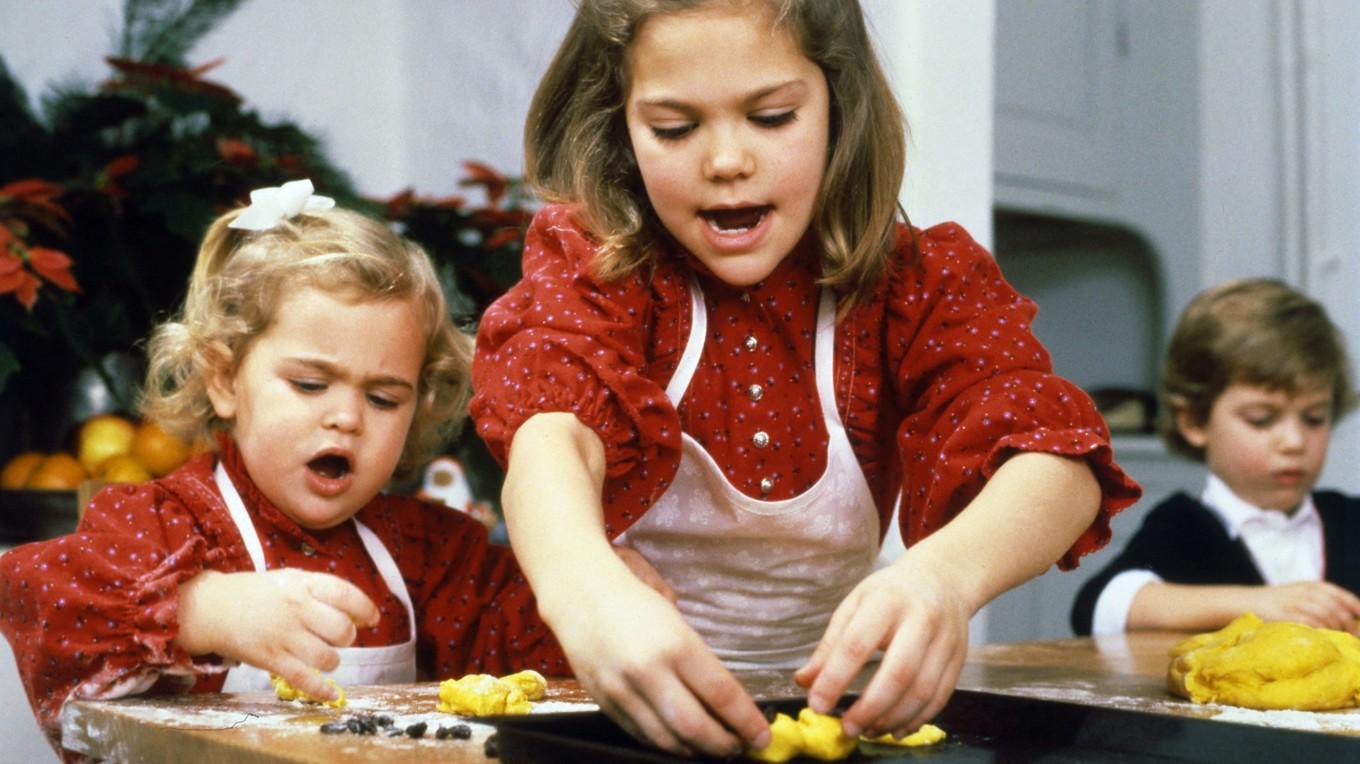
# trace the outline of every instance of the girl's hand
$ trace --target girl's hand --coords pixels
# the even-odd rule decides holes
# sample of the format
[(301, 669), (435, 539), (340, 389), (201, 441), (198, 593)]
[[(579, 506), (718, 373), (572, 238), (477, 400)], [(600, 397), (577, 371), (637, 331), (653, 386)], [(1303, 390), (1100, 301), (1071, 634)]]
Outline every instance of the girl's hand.
[(883, 652), (880, 666), (859, 698), (841, 717), (845, 734), (877, 736), (887, 732), (901, 738), (932, 718), (943, 708), (953, 691), (967, 652), (969, 611), (933, 569), (914, 562), (910, 552), (894, 564), (871, 575), (857, 585), (835, 611), (823, 638), (806, 665), (795, 673), (794, 680), (809, 690), (809, 706), (815, 711), (829, 713), (863, 667), (880, 648)]
[(336, 648), (353, 644), (357, 627), (377, 624), (380, 614), (370, 599), (356, 586), (334, 575), (287, 569), (264, 572), (220, 573), (208, 570), (181, 584), (177, 644), (192, 654), (215, 653), (277, 674), (301, 691), (320, 700), (335, 699), (335, 689), (316, 672), (333, 670), (340, 664)]
[(1252, 610), (1265, 621), (1292, 621), (1310, 626), (1356, 633), (1360, 632), (1360, 598), (1346, 589), (1327, 582), (1314, 582), (1310, 581), (1260, 587), (1253, 597)]
[(744, 689), (662, 595), (627, 574), (600, 583), (598, 602), (607, 603), (597, 608), (580, 608), (580, 601), (552, 624), (579, 680), (606, 713), (633, 736), (677, 755), (736, 756), (748, 745), (759, 747), (769, 744), (769, 725)]

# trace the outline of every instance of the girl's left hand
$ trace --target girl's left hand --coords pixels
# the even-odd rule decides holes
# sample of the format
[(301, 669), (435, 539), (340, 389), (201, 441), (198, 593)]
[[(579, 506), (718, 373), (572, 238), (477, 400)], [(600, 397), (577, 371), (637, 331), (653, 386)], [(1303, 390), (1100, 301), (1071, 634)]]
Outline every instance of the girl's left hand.
[(914, 562), (910, 552), (895, 563), (871, 575), (858, 584), (836, 610), (823, 637), (807, 664), (796, 672), (793, 679), (809, 690), (808, 706), (821, 713), (829, 713), (866, 663), (873, 659), (875, 650), (883, 650), (882, 662), (862, 694), (841, 718), (845, 734), (878, 736), (887, 732), (901, 738), (935, 716), (944, 706), (953, 691), (967, 653), (969, 610), (935, 570)]

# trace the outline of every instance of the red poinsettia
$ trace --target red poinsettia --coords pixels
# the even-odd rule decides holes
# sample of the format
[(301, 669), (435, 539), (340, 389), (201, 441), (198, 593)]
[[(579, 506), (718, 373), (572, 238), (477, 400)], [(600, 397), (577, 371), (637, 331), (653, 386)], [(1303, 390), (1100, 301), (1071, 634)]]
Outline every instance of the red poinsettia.
[(80, 287), (70, 272), (72, 261), (65, 253), (48, 248), (28, 246), (21, 236), (28, 231), (25, 218), (39, 222), (54, 230), (60, 230), (59, 221), (70, 222), (69, 213), (54, 201), (62, 192), (61, 186), (36, 179), (28, 179), (0, 186), (0, 294), (14, 293), (18, 301), (29, 311), (35, 305), (42, 282), (39, 277), (67, 291), (80, 292)]
[(95, 179), (95, 187), (114, 199), (119, 200), (126, 198), (127, 192), (119, 182), (122, 177), (134, 171), (140, 164), (140, 160), (137, 156), (130, 154), (124, 154), (111, 161), (100, 170)]
[(218, 59), (191, 69), (187, 69), (161, 64), (151, 64), (123, 58), (107, 57), (106, 62), (123, 75), (123, 79), (111, 79), (101, 84), (105, 90), (147, 90), (164, 85), (186, 92), (217, 95), (239, 103), (242, 99), (235, 92), (224, 86), (201, 79), (201, 75), (221, 65), (225, 59)]
[(58, 234), (64, 234), (63, 224), (71, 221), (70, 214), (56, 201), (64, 192), (64, 188), (58, 184), (35, 178), (14, 181), (0, 187), (0, 220), (19, 218), (28, 220), (42, 225)]
[(488, 205), (496, 205), (505, 194), (508, 188), (508, 180), (504, 175), (489, 166), (479, 162), (469, 160), (463, 163), (468, 176), (460, 182), (460, 186), (481, 186), (485, 189)]

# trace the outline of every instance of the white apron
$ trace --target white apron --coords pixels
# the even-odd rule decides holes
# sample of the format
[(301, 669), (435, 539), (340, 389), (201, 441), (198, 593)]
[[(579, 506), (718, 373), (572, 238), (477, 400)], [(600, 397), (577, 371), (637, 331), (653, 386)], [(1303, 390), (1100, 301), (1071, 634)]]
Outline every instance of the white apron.
[[(766, 501), (750, 498), (731, 485), (716, 462), (691, 435), (682, 433), (681, 462), (675, 479), (651, 509), (614, 541), (640, 552), (678, 593), (678, 609), (729, 668), (790, 668), (802, 665), (820, 640), (834, 610), (855, 585), (871, 572), (879, 547), (879, 519), (873, 498), (836, 409), (832, 379), (835, 311), (832, 293), (823, 289), (818, 314), (814, 359), (816, 383), (829, 442), (825, 472), (810, 489), (788, 500)], [(666, 394), (678, 408), (698, 364), (708, 329), (702, 290), (691, 282), (692, 323), (689, 340)]]
[[(406, 609), (410, 626), (409, 641), (395, 645), (380, 647), (357, 647), (337, 648), (341, 664), (333, 671), (325, 674), (341, 686), (372, 685), (413, 682), (417, 680), (415, 617), (407, 589), (395, 561), (382, 542), (369, 528), (355, 519), (355, 525), (364, 547), (389, 589), (402, 603)], [(240, 496), (220, 461), (215, 472), (215, 480), (257, 571), (267, 571), (261, 541)], [(272, 689), (268, 672), (247, 664), (239, 664), (228, 671), (222, 692), (240, 692)]]

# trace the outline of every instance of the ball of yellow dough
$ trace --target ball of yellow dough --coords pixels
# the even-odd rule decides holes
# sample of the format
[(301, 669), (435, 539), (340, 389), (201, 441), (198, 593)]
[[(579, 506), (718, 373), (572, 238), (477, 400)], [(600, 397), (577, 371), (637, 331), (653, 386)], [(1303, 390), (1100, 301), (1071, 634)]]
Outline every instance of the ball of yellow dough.
[(802, 753), (804, 743), (802, 728), (793, 718), (783, 713), (777, 713), (770, 725), (771, 733), (771, 741), (766, 747), (759, 749), (749, 749), (746, 753), (747, 757), (756, 761), (781, 763), (786, 762)]
[(944, 740), (947, 736), (943, 729), (932, 724), (923, 724), (918, 730), (900, 739), (896, 739), (890, 734), (885, 734), (875, 738), (861, 738), (869, 742), (878, 744), (908, 747), (924, 747), (934, 745)]
[(440, 685), (438, 710), (466, 716), (483, 716), (509, 714), (528, 714), (533, 706), (520, 689), (489, 674), (475, 674), (456, 679), (443, 680)]
[(1360, 640), (1348, 633), (1287, 622), (1265, 623), (1248, 612), (1217, 632), (1197, 635), (1172, 648), (1167, 680), (1170, 690), (1197, 703), (1216, 703), (1266, 710), (1330, 710), (1355, 706), (1360, 700)]
[(277, 697), (282, 700), (289, 701), (296, 700), (309, 703), (318, 703), (337, 708), (345, 706), (347, 702), (343, 690), (333, 679), (326, 677), (326, 681), (336, 689), (337, 693), (336, 699), (328, 701), (322, 701), (312, 697), (304, 692), (295, 688), (282, 677), (271, 673), (270, 680), (274, 688)]

